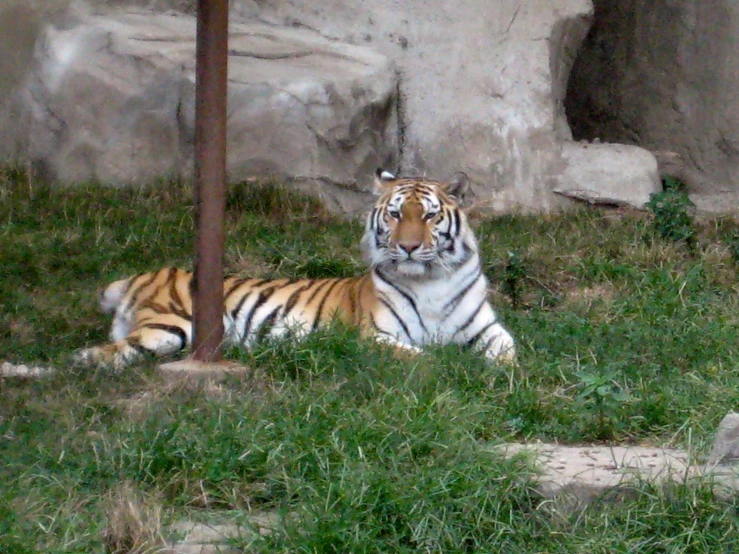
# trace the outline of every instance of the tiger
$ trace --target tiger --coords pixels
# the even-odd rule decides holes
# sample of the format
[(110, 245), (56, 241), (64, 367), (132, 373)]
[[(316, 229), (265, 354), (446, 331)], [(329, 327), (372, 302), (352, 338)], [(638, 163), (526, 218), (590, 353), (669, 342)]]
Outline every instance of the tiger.
[[(512, 336), (501, 324), (487, 298), (488, 283), (481, 267), (477, 241), (460, 204), (470, 184), (467, 176), (460, 172), (445, 182), (419, 178), (398, 178), (388, 171), (377, 169), (374, 176), (376, 202), (368, 214), (360, 248), (368, 269), (363, 275), (341, 278), (264, 279), (229, 276), (224, 279), (224, 343), (250, 348), (262, 338), (300, 337), (336, 320), (358, 327), (362, 337), (370, 337), (401, 352), (411, 354), (421, 353), (423, 345), (452, 343), (480, 350), (490, 361), (515, 362), (515, 345)], [(109, 343), (80, 350), (75, 359), (81, 363), (121, 368), (143, 359), (145, 355), (168, 356), (192, 345), (194, 273), (173, 267), (135, 275), (113, 282), (99, 295), (102, 312), (114, 314)]]

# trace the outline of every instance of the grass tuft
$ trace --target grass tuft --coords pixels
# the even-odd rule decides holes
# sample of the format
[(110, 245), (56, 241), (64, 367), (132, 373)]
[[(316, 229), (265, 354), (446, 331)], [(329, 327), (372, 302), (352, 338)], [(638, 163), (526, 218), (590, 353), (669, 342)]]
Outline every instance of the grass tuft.
[(161, 524), (161, 507), (151, 500), (144, 497), (130, 483), (124, 482), (109, 493), (106, 503), (107, 526), (103, 535), (106, 552), (110, 554), (148, 554), (160, 551), (165, 545), (165, 541), (162, 535)]

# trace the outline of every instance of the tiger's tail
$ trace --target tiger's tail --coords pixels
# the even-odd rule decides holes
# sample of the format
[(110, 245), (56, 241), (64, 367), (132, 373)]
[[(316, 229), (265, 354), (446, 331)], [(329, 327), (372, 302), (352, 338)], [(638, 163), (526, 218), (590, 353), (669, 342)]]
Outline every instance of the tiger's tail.
[(111, 314), (117, 309), (129, 288), (133, 276), (128, 278), (116, 281), (110, 284), (104, 289), (99, 292), (99, 305), (102, 312), (106, 314)]

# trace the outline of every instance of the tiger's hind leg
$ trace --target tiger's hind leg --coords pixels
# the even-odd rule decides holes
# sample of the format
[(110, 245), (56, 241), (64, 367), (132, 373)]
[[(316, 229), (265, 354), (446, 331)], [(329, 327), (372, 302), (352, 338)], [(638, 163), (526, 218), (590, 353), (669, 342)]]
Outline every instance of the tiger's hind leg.
[(168, 323), (164, 322), (147, 323), (134, 329), (124, 338), (108, 344), (84, 349), (75, 355), (75, 361), (88, 366), (106, 366), (119, 369), (136, 362), (142, 361), (147, 353), (156, 356), (164, 356), (178, 352), (188, 346), (191, 340), (191, 326), (189, 322)]

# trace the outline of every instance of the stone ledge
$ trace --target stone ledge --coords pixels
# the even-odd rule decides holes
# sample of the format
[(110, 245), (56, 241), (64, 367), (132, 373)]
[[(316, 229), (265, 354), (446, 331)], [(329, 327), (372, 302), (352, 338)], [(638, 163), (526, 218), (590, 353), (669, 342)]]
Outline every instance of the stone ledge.
[(540, 475), (537, 479), (539, 491), (548, 498), (568, 497), (579, 503), (588, 503), (611, 491), (615, 491), (632, 483), (645, 481), (660, 484), (669, 481), (684, 483), (712, 482), (717, 497), (725, 498), (739, 492), (739, 466), (710, 464), (702, 465), (695, 463), (687, 452), (678, 449), (636, 446), (563, 446), (552, 444), (538, 443), (530, 444), (508, 443), (493, 448), (493, 451), (501, 451), (508, 457), (519, 455), (530, 456)]
[(37, 366), (28, 366), (24, 364), (15, 364), (8, 362), (4, 362), (0, 364), (0, 378), (5, 378), (10, 377), (31, 379), (47, 377), (54, 373), (54, 369)]
[(269, 533), (277, 524), (277, 516), (272, 513), (263, 512), (250, 515), (249, 517), (252, 527), (241, 527), (230, 523), (208, 524), (184, 520), (174, 523), (168, 530), (181, 537), (163, 552), (167, 554), (234, 554), (242, 551), (229, 545), (236, 539), (252, 536), (257, 532), (262, 535)]
[(206, 380), (217, 381), (221, 381), (231, 375), (240, 376), (250, 373), (252, 371), (248, 367), (237, 363), (224, 360), (215, 362), (203, 362), (189, 358), (160, 364), (157, 367), (158, 372), (164, 376), (171, 379), (183, 379), (201, 381)]

